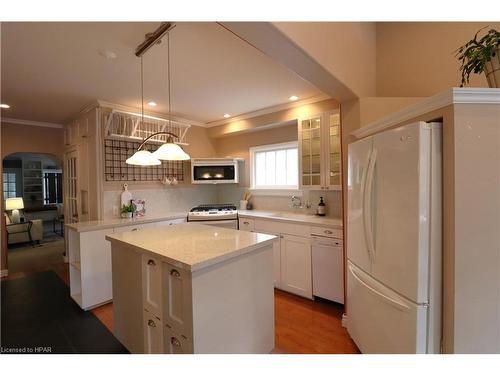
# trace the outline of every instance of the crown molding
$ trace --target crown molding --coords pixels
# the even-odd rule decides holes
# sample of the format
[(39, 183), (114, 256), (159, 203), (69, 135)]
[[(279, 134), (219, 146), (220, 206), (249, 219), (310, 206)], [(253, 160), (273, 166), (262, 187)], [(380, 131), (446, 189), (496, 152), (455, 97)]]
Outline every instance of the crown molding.
[(226, 119), (209, 122), (204, 125), (208, 128), (219, 126), (233, 122), (240, 121), (259, 116), (284, 110), (298, 107), (310, 104), (329, 99), (331, 99), (331, 97), (325, 94), (321, 94), (305, 99), (281, 104), (246, 113)]
[(388, 116), (386, 116), (359, 129), (350, 134), (357, 138), (362, 138), (373, 134), (408, 120), (444, 107), (454, 104), (500, 104), (500, 89), (496, 88), (451, 88), (447, 90), (404, 108)]
[(64, 125), (55, 123), (37, 121), (18, 119), (2, 117), (0, 122), (4, 122), (6, 123), (23, 125), (34, 126), (42, 127), (55, 128), (64, 128)]

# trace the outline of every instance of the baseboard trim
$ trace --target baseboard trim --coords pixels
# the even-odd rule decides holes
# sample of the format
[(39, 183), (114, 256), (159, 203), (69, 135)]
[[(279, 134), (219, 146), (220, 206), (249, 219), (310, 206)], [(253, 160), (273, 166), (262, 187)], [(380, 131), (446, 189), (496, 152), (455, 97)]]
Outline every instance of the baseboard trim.
[(8, 269), (2, 269), (4, 270), (0, 270), (0, 277), (3, 277), (8, 276)]

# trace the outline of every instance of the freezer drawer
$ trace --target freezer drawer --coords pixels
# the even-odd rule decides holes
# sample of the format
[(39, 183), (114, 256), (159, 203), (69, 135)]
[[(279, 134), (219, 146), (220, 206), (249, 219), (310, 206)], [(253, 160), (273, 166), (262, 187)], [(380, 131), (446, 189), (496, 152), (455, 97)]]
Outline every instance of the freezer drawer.
[(348, 261), (347, 284), (347, 328), (350, 335), (360, 349), (362, 353), (427, 353), (427, 307), (423, 305), (417, 305), (401, 296), (378, 282), (353, 264)]

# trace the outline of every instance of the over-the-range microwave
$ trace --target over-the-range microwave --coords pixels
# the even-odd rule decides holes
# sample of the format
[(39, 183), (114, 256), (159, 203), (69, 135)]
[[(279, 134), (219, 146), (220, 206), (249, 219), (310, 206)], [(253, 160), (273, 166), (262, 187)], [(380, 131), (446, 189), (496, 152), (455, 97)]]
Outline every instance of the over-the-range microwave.
[(233, 158), (206, 158), (191, 159), (191, 176), (193, 184), (209, 184), (232, 183), (239, 183), (238, 172), (238, 163), (243, 159)]

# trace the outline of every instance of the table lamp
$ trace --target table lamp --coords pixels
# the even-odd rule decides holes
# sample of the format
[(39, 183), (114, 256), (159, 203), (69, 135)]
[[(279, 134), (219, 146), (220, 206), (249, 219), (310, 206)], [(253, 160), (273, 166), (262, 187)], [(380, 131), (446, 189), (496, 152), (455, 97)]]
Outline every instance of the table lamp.
[(19, 197), (15, 197), (17, 198), (7, 198), (5, 202), (5, 210), (8, 211), (12, 210), (11, 219), (12, 223), (18, 223), (20, 222), (20, 218), (19, 209), (23, 209), (24, 207), (23, 198)]

